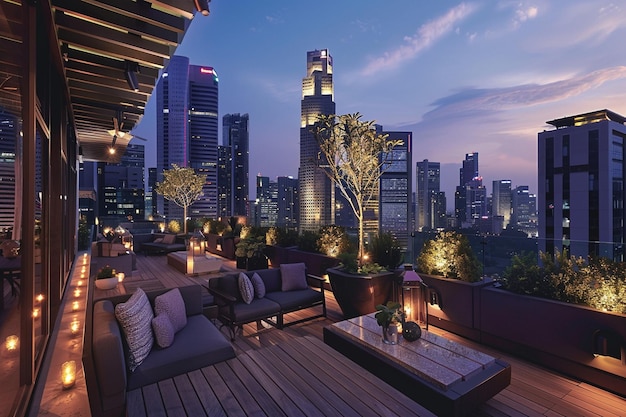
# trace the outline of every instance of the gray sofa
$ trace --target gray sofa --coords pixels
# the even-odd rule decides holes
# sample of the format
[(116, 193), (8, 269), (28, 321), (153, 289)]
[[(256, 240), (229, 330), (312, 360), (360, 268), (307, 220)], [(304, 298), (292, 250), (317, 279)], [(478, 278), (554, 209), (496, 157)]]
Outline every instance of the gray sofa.
[[(147, 255), (150, 254), (164, 254), (177, 251), (186, 251), (186, 246), (184, 240), (173, 234), (153, 233), (149, 238), (144, 241), (142, 236), (142, 240), (139, 245), (140, 251)], [(137, 240), (134, 241), (135, 247), (137, 249)]]
[[(225, 325), (229, 326), (231, 333), (231, 340), (234, 340), (237, 330), (241, 330), (244, 324), (256, 321), (264, 321), (280, 329), (286, 326), (321, 317), (326, 317), (326, 307), (324, 289), (324, 279), (311, 275), (306, 275), (307, 283), (318, 289), (308, 288), (289, 291), (282, 291), (282, 277), (280, 268), (246, 271), (249, 278), (256, 272), (264, 283), (266, 294), (261, 298), (255, 297), (250, 304), (244, 302), (239, 290), (238, 281), (239, 273), (209, 279), (209, 291), (214, 297), (214, 301), (218, 308), (218, 319)], [(284, 314), (315, 306), (321, 306), (321, 313), (286, 323), (284, 321)]]
[[(229, 341), (203, 313), (201, 287), (197, 285), (179, 288), (185, 304), (187, 319), (187, 325), (175, 335), (174, 341), (170, 347), (162, 349), (155, 344), (146, 359), (131, 373), (127, 366), (127, 348), (123, 332), (115, 316), (115, 305), (128, 299), (130, 295), (95, 301), (91, 314), (88, 318), (83, 359), (92, 416), (122, 416), (125, 412), (126, 396), (128, 391), (165, 379), (235, 357), (234, 349)], [(153, 307), (155, 297), (169, 290), (161, 290), (146, 293)]]

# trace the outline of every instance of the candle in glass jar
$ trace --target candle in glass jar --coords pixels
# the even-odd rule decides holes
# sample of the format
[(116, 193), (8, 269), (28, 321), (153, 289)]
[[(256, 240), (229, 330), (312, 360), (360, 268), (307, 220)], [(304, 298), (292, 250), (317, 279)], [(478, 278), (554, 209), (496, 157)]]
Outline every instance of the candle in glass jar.
[(17, 335), (9, 335), (5, 340), (5, 347), (8, 352), (14, 352), (18, 349), (19, 343), (19, 339)]
[(61, 372), (62, 385), (64, 389), (70, 388), (74, 385), (76, 377), (76, 364), (73, 360), (71, 361), (63, 362)]

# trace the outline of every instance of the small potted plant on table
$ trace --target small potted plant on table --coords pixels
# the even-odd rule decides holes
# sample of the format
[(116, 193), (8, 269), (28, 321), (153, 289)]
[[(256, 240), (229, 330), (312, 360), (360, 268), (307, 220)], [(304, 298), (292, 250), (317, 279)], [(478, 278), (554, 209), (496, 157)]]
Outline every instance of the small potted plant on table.
[(109, 290), (115, 288), (118, 282), (118, 278), (115, 269), (108, 265), (106, 265), (100, 269), (97, 273), (96, 277), (95, 284), (98, 289), (105, 290)]
[(399, 325), (403, 322), (404, 313), (400, 304), (393, 301), (391, 301), (386, 304), (380, 304), (376, 306), (376, 310), (375, 317), (378, 324), (382, 327), (383, 333), (383, 342), (389, 344), (398, 344)]

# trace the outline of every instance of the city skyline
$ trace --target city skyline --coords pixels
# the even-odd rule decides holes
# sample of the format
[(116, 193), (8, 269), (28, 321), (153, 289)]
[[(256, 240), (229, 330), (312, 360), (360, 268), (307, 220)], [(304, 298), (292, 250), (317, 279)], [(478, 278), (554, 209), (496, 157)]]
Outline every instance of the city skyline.
[[(340, 114), (360, 112), (366, 120), (374, 120), (386, 130), (413, 131), (414, 142), (413, 163), (427, 159), (441, 163), (442, 188), (450, 205), (458, 177), (459, 162), (466, 153), (479, 152), (481, 156), (480, 172), (489, 186), (493, 180), (510, 179), (514, 187), (526, 184), (534, 194), (537, 190), (537, 134), (548, 127), (546, 120), (607, 108), (621, 114), (626, 113), (626, 103), (619, 92), (626, 90), (626, 67), (622, 65), (624, 54), (614, 48), (626, 33), (626, 9), (609, 3), (569, 2), (566, 9), (551, 1), (519, 2), (446, 2), (442, 5), (399, 1), (386, 8), (372, 2), (359, 3), (358, 9), (350, 2), (336, 4), (323, 0), (314, 7), (296, 2), (257, 3), (252, 1), (230, 2), (216, 0), (211, 3), (211, 17), (194, 20), (177, 54), (190, 57), (191, 64), (213, 66), (220, 76), (219, 118), (228, 113), (248, 113), (250, 117), (250, 182), (259, 174), (272, 178), (297, 175), (299, 160), (299, 117), (303, 63), (307, 51), (327, 48), (334, 59), (336, 112)], [(135, 133), (150, 139), (157, 137), (153, 96)], [(150, 141), (147, 148), (147, 166), (151, 166), (150, 153)]]

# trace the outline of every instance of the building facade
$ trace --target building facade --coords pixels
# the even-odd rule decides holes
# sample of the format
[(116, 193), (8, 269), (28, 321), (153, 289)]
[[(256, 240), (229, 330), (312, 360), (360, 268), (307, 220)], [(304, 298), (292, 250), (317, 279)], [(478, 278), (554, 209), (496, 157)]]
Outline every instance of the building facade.
[(502, 227), (507, 228), (511, 220), (512, 204), (512, 195), (511, 180), (494, 180), (492, 183), (492, 216), (502, 217), (503, 219)]
[(455, 193), (455, 215), (457, 222), (457, 226), (464, 227), (472, 220), (467, 218), (468, 204), (472, 203), (467, 201), (467, 186), (473, 179), (479, 176), (478, 159), (478, 152), (467, 153), (459, 171), (459, 184), (456, 188)]
[(333, 65), (332, 58), (327, 49), (307, 51), (307, 73), (302, 82), (301, 118), (300, 133), (300, 162), (298, 176), (300, 191), (299, 227), (301, 231), (317, 231), (321, 226), (334, 224), (334, 186), (324, 172), (318, 167), (327, 163), (322, 158), (318, 144), (311, 131), (320, 114), (326, 115), (335, 114), (333, 78)]
[(616, 261), (623, 261), (625, 233), (624, 185), (625, 165), (624, 147), (626, 136), (626, 118), (609, 110), (601, 110), (546, 122), (556, 128), (538, 133), (538, 151), (539, 181), (538, 196), (539, 250), (553, 254), (557, 250), (584, 257), (593, 256), (607, 257)]
[[(189, 207), (188, 215), (192, 217), (203, 217), (216, 218), (218, 211), (217, 205), (218, 123), (218, 75), (212, 67), (190, 65), (188, 58), (181, 56), (173, 56), (157, 85), (157, 179), (161, 182), (163, 170), (170, 169), (172, 164), (194, 168), (197, 174), (206, 176), (202, 197)], [(183, 209), (172, 202), (164, 200), (162, 196), (157, 196), (157, 212), (168, 220), (175, 219), (182, 220)]]
[(529, 192), (529, 186), (523, 185), (515, 188), (512, 193), (512, 208), (511, 225), (516, 229), (524, 232), (530, 237), (537, 237), (538, 232), (537, 227), (536, 195)]
[(221, 217), (230, 216), (246, 216), (249, 198), (249, 114), (226, 114), (223, 118), (223, 147), (227, 149), (221, 150), (220, 167), (226, 172), (219, 174), (221, 183), (218, 179), (219, 195), (219, 212)]
[(277, 204), (278, 214), (276, 226), (288, 229), (296, 230), (298, 225), (299, 211), (299, 190), (298, 179), (282, 176), (277, 178), (278, 194), (278, 200)]
[(418, 231), (427, 230), (434, 230), (446, 227), (446, 204), (445, 193), (440, 190), (440, 163), (426, 160), (416, 163), (416, 228)]

